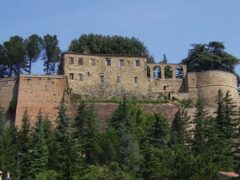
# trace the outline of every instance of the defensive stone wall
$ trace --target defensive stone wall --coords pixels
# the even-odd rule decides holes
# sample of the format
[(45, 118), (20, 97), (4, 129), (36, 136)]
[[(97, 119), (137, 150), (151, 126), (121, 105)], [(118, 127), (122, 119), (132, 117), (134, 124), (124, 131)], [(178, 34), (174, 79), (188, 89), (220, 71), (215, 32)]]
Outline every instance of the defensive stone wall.
[(5, 112), (7, 109), (8, 111), (9, 105), (14, 95), (14, 89), (16, 81), (16, 79), (14, 78), (3, 78), (1, 79), (0, 80), (0, 107), (4, 108)]
[(229, 91), (235, 102), (239, 105), (239, 96), (237, 88), (237, 79), (235, 75), (231, 73), (222, 71), (213, 70), (209, 71), (189, 73), (188, 77), (189, 95), (190, 98), (195, 99), (199, 98), (206, 106), (212, 107), (216, 106), (216, 100), (219, 89), (221, 89), (225, 94), (228, 90)]
[(67, 87), (66, 76), (49, 76), (29, 75), (21, 75), (19, 79), (18, 93), (15, 122), (18, 127), (21, 123), (22, 117), (26, 109), (30, 116), (32, 124), (33, 124), (37, 116), (40, 111), (44, 114), (48, 115), (50, 119), (55, 121), (58, 113), (58, 108), (60, 104), (62, 98)]

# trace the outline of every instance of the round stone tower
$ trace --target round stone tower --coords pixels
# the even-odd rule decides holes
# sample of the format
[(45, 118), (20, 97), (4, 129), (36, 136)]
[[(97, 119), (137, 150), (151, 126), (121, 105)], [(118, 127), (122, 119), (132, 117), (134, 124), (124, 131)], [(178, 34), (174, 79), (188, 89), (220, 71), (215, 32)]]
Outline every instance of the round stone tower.
[(189, 83), (189, 93), (195, 94), (192, 92), (195, 92), (196, 97), (200, 99), (203, 103), (204, 105), (212, 107), (216, 106), (216, 100), (218, 93), (218, 92), (220, 88), (224, 94), (225, 92), (229, 91), (233, 99), (239, 107), (239, 96), (237, 88), (237, 80), (236, 75), (233, 74), (233, 73), (216, 70), (208, 70), (210, 71), (199, 72), (189, 73), (188, 81)]

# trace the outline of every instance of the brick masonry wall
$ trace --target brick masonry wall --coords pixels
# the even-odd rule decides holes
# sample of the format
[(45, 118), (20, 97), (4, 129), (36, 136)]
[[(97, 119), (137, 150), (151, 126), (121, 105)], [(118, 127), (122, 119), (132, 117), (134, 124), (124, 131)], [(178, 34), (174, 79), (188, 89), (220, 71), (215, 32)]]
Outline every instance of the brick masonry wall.
[(8, 110), (9, 105), (13, 97), (14, 93), (14, 88), (16, 81), (14, 78), (2, 78), (4, 79), (0, 79), (0, 107), (4, 108), (4, 110)]
[(15, 123), (18, 127), (21, 123), (22, 117), (26, 109), (30, 116), (32, 125), (35, 121), (36, 117), (40, 111), (44, 114), (48, 114), (49, 118), (55, 121), (58, 112), (58, 108), (61, 100), (67, 87), (66, 77), (62, 76), (46, 76), (22, 75), (19, 80), (18, 96), (17, 103)]
[[(100, 130), (106, 129), (106, 128), (113, 113), (118, 107), (118, 104), (116, 103), (96, 103), (95, 106), (96, 115), (97, 119), (97, 125)], [(171, 103), (168, 103), (164, 104), (142, 104), (142, 106), (145, 112), (152, 114), (162, 112), (168, 119), (170, 124), (171, 124), (174, 118), (176, 112), (178, 111), (179, 107)]]

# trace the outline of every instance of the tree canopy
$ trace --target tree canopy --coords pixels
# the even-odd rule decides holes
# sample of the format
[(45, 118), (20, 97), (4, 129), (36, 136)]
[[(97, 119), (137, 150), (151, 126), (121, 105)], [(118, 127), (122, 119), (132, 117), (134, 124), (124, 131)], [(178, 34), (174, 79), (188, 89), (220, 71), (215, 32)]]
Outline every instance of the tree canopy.
[(234, 73), (234, 70), (235, 66), (239, 64), (239, 59), (230, 54), (225, 51), (225, 47), (223, 43), (214, 41), (212, 42), (207, 43), (209, 44), (192, 44), (193, 48), (189, 50), (188, 56), (184, 59), (182, 61), (183, 64), (186, 64), (189, 72), (192, 72), (197, 71), (195, 72), (210, 70), (219, 70), (226, 71)]
[(152, 56), (150, 56), (149, 51), (142, 41), (134, 37), (128, 38), (130, 37), (116, 36), (118, 35), (112, 36), (107, 36), (95, 34), (85, 34), (83, 35), (82, 35), (77, 39), (72, 40), (69, 46), (69, 51), (84, 53), (85, 52), (89, 53), (110, 54), (122, 54), (126, 55), (143, 56), (147, 56), (149, 62), (154, 62), (154, 60)]

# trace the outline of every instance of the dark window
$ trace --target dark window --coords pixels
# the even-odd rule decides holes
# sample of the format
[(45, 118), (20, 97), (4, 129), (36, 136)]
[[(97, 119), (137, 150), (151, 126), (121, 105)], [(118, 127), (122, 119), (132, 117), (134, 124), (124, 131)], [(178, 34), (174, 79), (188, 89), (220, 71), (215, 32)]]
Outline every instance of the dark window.
[(79, 81), (83, 81), (83, 74), (79, 74)]
[(110, 58), (106, 58), (106, 60), (107, 66), (111, 66), (111, 59)]
[(96, 59), (92, 58), (91, 61), (91, 66), (95, 66), (96, 64)]
[(74, 79), (74, 75), (75, 74), (71, 73), (69, 75), (70, 80), (73, 80)]
[(78, 60), (78, 64), (81, 65), (83, 65), (83, 58), (79, 58)]
[(100, 77), (100, 82), (103, 83), (104, 83), (104, 76), (102, 74)]
[(117, 76), (117, 83), (121, 83), (121, 77), (119, 76)]
[(140, 60), (135, 60), (135, 64), (136, 66), (140, 66)]
[(74, 57), (70, 57), (69, 60), (69, 64), (74, 64)]
[(134, 82), (137, 83), (138, 83), (138, 77), (134, 77)]
[(124, 66), (125, 64), (124, 60), (122, 59), (120, 59), (119, 64), (120, 62), (120, 66)]
[(90, 72), (87, 72), (87, 75), (90, 76), (91, 75)]

